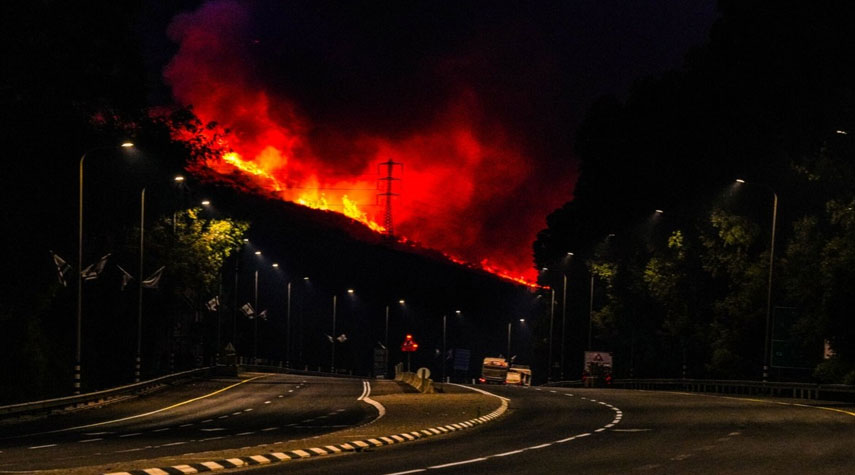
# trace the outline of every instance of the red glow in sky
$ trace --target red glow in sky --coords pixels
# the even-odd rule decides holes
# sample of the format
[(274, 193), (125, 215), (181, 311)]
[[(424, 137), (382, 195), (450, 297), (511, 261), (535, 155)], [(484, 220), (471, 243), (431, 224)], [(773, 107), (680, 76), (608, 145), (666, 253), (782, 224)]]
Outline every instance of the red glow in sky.
[(539, 187), (538, 175), (545, 173), (527, 153), (507, 127), (485, 113), (475, 87), (461, 87), (451, 99), (434, 107), (416, 129), (385, 136), (354, 127), (342, 131), (312, 120), (312, 111), (300, 107), (298, 98), (287, 97), (255, 76), (253, 62), (245, 55), (246, 44), (236, 39), (245, 38), (249, 20), (244, 9), (235, 2), (221, 1), (204, 4), (199, 10), (176, 17), (167, 33), (180, 47), (163, 74), (177, 101), (194, 107), (194, 112), (204, 123), (213, 122), (230, 131), (223, 146), (233, 152), (217, 160), (190, 165), (192, 169), (213, 178), (240, 170), (246, 175), (245, 188), (271, 193), (285, 200), (343, 213), (382, 232), (384, 201), (377, 191), (386, 170), (378, 164), (390, 160), (404, 164), (394, 169), (393, 212), (395, 234), (439, 250), (454, 258), (476, 263), (494, 273), (534, 281), (531, 246), (538, 230), (544, 228), (546, 214), (570, 198), (570, 185), (563, 191), (548, 191)]

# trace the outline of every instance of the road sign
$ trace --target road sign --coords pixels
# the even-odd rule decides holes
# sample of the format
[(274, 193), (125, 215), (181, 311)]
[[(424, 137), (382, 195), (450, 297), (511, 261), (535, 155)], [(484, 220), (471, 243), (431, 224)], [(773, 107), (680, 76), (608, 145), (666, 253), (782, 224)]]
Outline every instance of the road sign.
[(425, 367), (422, 367), (418, 369), (416, 373), (419, 378), (423, 379), (427, 379), (430, 377), (431, 373), (429, 369)]
[(401, 352), (415, 352), (418, 348), (418, 343), (414, 341), (411, 334), (407, 334), (404, 341), (401, 346)]
[(611, 353), (605, 352), (586, 351), (584, 354), (585, 369), (590, 371), (591, 367), (607, 368), (611, 371), (612, 365), (612, 357)]

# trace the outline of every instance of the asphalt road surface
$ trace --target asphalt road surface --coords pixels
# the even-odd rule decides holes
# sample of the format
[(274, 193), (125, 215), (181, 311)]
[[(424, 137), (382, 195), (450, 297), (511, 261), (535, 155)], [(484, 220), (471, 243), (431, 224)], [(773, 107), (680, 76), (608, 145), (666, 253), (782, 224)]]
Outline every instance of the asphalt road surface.
[(170, 388), (127, 401), (55, 417), (0, 425), (0, 473), (75, 467), (94, 463), (109, 463), (210, 450), (231, 449), (284, 440), (305, 438), (364, 423), (378, 416), (375, 409), (356, 400), (365, 389), (360, 379), (323, 378), (293, 375), (248, 374), (238, 378), (222, 378), (195, 382)]
[(369, 450), (360, 453), (321, 457), (252, 469), (252, 474), (309, 473), (407, 474), (414, 473), (516, 474), (575, 473), (687, 473), (698, 474), (815, 473), (855, 474), (855, 408), (825, 406), (831, 409), (793, 405), (792, 401), (763, 401), (678, 393), (614, 390), (487, 387), (493, 393), (510, 398), (510, 410), (503, 418), (478, 428), (431, 439)]

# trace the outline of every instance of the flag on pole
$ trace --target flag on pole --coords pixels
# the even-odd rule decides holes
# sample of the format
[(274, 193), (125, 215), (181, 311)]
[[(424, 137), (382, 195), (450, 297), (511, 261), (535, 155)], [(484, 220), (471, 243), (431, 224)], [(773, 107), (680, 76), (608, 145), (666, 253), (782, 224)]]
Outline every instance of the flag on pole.
[(162, 266), (162, 267), (156, 270), (149, 278), (144, 280), (141, 284), (143, 288), (158, 288), (159, 282), (162, 276), (166, 266)]
[(240, 309), (243, 314), (250, 319), (254, 318), (255, 312), (253, 308), (250, 304), (251, 303), (245, 303)]
[(208, 301), (206, 305), (208, 310), (212, 312), (216, 312), (219, 308), (220, 303), (219, 300), (219, 296), (214, 297)]
[(97, 279), (101, 273), (104, 269), (111, 254), (112, 253), (108, 253), (101, 258), (97, 263), (91, 264), (81, 271), (81, 275), (82, 279), (86, 281), (93, 280)]
[(125, 270), (120, 266), (115, 266), (121, 271), (122, 275), (121, 290), (124, 291), (127, 285), (130, 281), (134, 279), (132, 275)]
[(58, 255), (52, 251), (48, 251), (51, 253), (54, 263), (56, 266), (58, 281), (63, 287), (67, 287), (67, 282), (65, 279), (65, 275), (71, 270), (71, 266), (63, 259)]
[(267, 319), (267, 310), (265, 309), (260, 312), (258, 316), (259, 316), (259, 318), (266, 321)]

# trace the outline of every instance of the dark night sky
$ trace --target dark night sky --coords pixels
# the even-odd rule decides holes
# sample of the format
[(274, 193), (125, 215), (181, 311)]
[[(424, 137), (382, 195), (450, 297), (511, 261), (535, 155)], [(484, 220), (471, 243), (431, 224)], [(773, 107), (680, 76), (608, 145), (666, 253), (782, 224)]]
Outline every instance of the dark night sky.
[[(567, 2), (288, 2), (266, 1), (233, 2), (224, 0), (203, 3), (185, 12), (219, 8), (226, 12), (241, 12), (240, 27), (222, 31), (218, 40), (243, 56), (254, 80), (296, 101), (316, 123), (353, 128), (374, 128), (386, 134), (418, 125), (414, 122), (429, 119), (429, 111), (459, 88), (473, 88), (489, 109), (533, 142), (528, 146), (541, 149), (539, 160), (569, 157), (572, 132), (593, 100), (603, 94), (624, 94), (636, 79), (681, 67), (687, 50), (704, 42), (717, 13), (714, 0), (624, 2), (590, 0)], [(148, 4), (143, 11), (144, 53), (150, 78), (158, 77), (176, 47), (166, 36), (166, 24), (174, 12)], [(169, 89), (159, 88), (149, 98), (153, 101), (171, 101)]]

